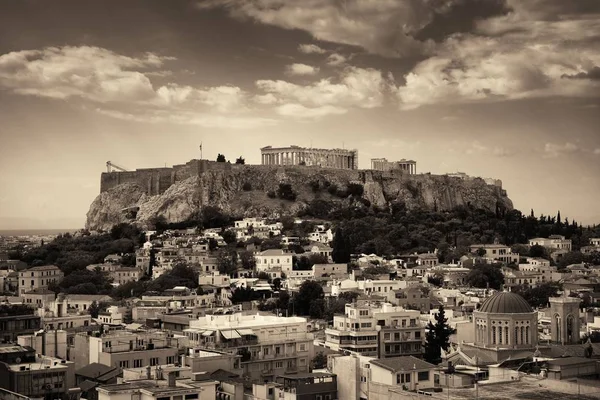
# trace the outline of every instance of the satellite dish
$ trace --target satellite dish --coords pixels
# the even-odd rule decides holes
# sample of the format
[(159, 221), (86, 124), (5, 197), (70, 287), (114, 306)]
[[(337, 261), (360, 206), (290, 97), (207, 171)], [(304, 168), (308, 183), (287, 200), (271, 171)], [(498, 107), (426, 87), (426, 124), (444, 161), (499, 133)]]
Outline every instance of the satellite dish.
[(21, 358), (19, 357), (18, 356), (15, 360), (16, 365), (17, 364), (20, 364), (21, 362)]

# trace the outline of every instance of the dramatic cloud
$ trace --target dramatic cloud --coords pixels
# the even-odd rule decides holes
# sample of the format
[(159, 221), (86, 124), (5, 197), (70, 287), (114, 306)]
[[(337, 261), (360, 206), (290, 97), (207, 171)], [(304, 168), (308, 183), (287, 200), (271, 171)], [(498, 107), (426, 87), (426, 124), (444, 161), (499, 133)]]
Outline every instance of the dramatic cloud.
[(286, 68), (286, 73), (289, 75), (314, 75), (318, 73), (320, 69), (309, 65), (298, 63), (293, 63), (295, 64), (288, 65)]
[(247, 18), (286, 29), (298, 29), (306, 31), (313, 35), (316, 39), (354, 46), (359, 46), (370, 52), (394, 57), (421, 52), (424, 47), (423, 43), (414, 39), (411, 34), (419, 30), (429, 23), (440, 0), (412, 1), (384, 0), (346, 0), (342, 1), (320, 0), (202, 0), (197, 3), (200, 9), (220, 7), (228, 9), (231, 15), (237, 18)]
[(600, 93), (600, 84), (598, 80), (596, 66), (600, 64), (600, 37), (596, 34), (600, 29), (600, 17), (575, 17), (554, 21), (534, 20), (531, 13), (517, 9), (514, 13), (480, 22), (473, 34), (458, 35), (444, 41), (437, 49), (437, 54), (417, 64), (412, 71), (405, 75), (405, 84), (399, 87), (397, 93), (403, 109), (415, 108), (426, 104), (517, 99), (546, 96), (595, 97)]
[(160, 67), (165, 59), (150, 53), (140, 58), (126, 57), (101, 48), (93, 47), (67, 47), (60, 48), (52, 47), (41, 50), (27, 50), (0, 55), (0, 85), (13, 90), (20, 94), (63, 99), (78, 97), (100, 102), (114, 101), (143, 100), (151, 99), (155, 94), (149, 78), (141, 70), (151, 67)]
[(339, 108), (333, 112), (332, 108), (324, 109), (330, 112), (321, 111), (322, 115), (334, 113), (339, 114), (341, 110), (354, 107), (363, 108), (373, 108), (383, 106), (385, 94), (389, 84), (378, 70), (349, 67), (342, 72), (339, 80), (324, 79), (309, 85), (304, 86), (281, 80), (260, 80), (255, 83), (260, 90), (272, 95), (283, 105), (290, 104), (294, 105), (283, 110), (298, 110), (297, 104), (309, 108), (330, 106)]
[[(137, 58), (124, 56), (102, 48), (92, 47), (66, 47), (59, 48), (53, 47), (41, 50), (21, 51), (0, 55), (0, 87), (8, 88), (18, 94), (65, 100), (72, 98), (78, 98), (107, 106), (97, 108), (102, 114), (116, 118), (139, 121), (186, 123), (211, 127), (219, 126), (238, 127), (269, 124), (273, 121), (259, 118), (250, 118), (238, 114), (246, 110), (246, 93), (238, 87), (226, 86), (199, 88), (174, 84), (166, 84), (155, 89), (150, 78), (154, 76), (169, 77), (170, 71), (158, 70), (168, 58), (149, 53)], [(138, 112), (129, 114), (112, 110), (110, 104), (134, 107)], [(210, 112), (228, 113), (228, 120), (223, 116), (215, 115)]]
[(322, 54), (326, 53), (326, 50), (314, 44), (301, 44), (298, 46), (298, 50), (303, 53), (308, 54)]

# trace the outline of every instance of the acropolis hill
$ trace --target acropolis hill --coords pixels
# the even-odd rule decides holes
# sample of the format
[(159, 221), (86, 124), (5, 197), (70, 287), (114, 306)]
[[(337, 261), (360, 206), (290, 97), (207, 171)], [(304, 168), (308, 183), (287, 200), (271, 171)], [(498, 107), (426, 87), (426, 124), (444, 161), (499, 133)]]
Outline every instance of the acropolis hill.
[[(385, 210), (392, 202), (403, 201), (408, 209), (420, 206), (441, 211), (464, 205), (495, 211), (498, 207), (502, 209), (512, 209), (512, 203), (500, 185), (491, 185), (482, 179), (463, 179), (459, 177), (425, 174), (408, 174), (399, 170), (385, 171), (326, 168), (318, 166), (290, 165), (243, 165), (203, 160), (191, 160), (185, 164), (164, 168), (140, 169), (135, 171), (105, 172), (101, 174), (101, 193), (93, 202), (87, 215), (87, 229), (108, 229), (117, 223), (131, 221), (131, 217), (123, 210), (136, 209), (135, 222), (145, 226), (153, 216), (163, 216), (170, 222), (182, 222), (197, 214), (201, 208), (208, 205), (217, 207), (234, 216), (269, 216), (294, 215), (316, 198), (342, 204), (346, 200), (330, 194), (327, 190), (313, 190), (317, 181), (322, 189), (333, 184), (343, 191), (349, 183), (358, 183), (364, 186), (364, 197), (372, 205)], [(297, 198), (294, 202), (266, 196), (268, 192), (276, 192), (280, 183), (289, 183), (297, 194)]]

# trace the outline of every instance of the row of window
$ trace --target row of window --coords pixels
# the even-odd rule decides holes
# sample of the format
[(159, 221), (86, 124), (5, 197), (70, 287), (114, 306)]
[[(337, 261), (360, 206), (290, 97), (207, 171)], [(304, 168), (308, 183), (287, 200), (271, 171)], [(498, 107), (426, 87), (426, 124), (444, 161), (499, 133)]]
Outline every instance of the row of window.
[[(411, 381), (411, 374), (409, 373), (405, 374), (404, 373), (400, 374), (397, 374), (397, 384), (410, 383)], [(418, 372), (417, 376), (417, 380), (420, 381), (426, 381), (430, 379), (430, 372), (428, 371), (421, 371), (423, 372)]]

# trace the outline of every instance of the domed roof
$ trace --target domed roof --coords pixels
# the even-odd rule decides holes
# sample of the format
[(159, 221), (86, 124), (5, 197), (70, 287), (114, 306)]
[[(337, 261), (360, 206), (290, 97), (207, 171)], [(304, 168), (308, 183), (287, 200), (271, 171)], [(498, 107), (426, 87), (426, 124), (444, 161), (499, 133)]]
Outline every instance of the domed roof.
[(495, 294), (484, 301), (478, 311), (488, 313), (506, 313), (510, 314), (517, 313), (532, 313), (533, 311), (531, 307), (524, 298), (517, 294), (505, 292)]

